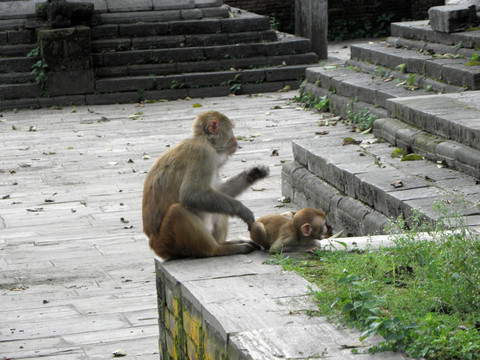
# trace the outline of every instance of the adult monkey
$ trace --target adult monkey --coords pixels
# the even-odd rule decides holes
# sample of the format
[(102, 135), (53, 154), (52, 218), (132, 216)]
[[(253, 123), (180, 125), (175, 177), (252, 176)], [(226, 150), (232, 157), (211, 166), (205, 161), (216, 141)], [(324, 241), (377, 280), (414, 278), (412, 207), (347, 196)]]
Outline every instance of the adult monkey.
[(144, 186), (142, 213), (144, 233), (148, 236), (150, 246), (156, 254), (166, 260), (187, 257), (201, 257), (218, 256), (249, 253), (259, 247), (249, 240), (240, 240), (226, 241), (228, 226), (228, 216), (237, 216), (247, 223), (249, 229), (255, 220), (252, 212), (240, 202), (234, 198), (256, 181), (267, 176), (270, 172), (267, 166), (256, 166), (244, 171), (229, 179), (224, 184), (220, 183), (219, 169), (237, 149), (237, 142), (232, 130), (233, 124), (228, 117), (218, 112), (210, 111), (199, 114), (193, 124), (193, 137), (186, 139), (164, 153), (159, 157), (147, 175)]

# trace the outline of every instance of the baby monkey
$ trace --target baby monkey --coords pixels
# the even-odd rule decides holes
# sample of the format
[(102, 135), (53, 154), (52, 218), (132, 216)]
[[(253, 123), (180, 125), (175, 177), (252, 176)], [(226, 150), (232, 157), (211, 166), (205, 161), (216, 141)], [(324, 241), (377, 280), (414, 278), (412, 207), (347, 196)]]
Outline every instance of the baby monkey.
[(331, 227), (326, 224), (326, 215), (323, 211), (313, 208), (304, 208), (296, 212), (288, 212), (281, 214), (263, 216), (253, 223), (250, 232), (250, 238), (256, 243), (262, 246), (266, 251), (273, 252), (303, 251), (312, 252), (318, 247), (314, 241), (330, 237), (332, 234)]

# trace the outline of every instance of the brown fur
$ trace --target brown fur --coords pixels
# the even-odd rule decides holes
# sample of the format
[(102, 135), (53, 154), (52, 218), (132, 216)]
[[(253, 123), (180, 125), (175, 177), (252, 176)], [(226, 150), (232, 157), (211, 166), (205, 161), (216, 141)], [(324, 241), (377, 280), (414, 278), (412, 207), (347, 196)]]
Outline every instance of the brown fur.
[(233, 133), (233, 123), (223, 114), (213, 111), (201, 113), (194, 121), (192, 137), (181, 142), (161, 155), (150, 170), (145, 179), (142, 212), (144, 233), (148, 236), (150, 246), (156, 254), (166, 260), (185, 257), (204, 257), (248, 253), (255, 249), (255, 245), (248, 240), (226, 241), (228, 226), (228, 216), (239, 216), (250, 227), (254, 220), (253, 213), (240, 202), (234, 198), (256, 181), (268, 175), (269, 171), (267, 167), (258, 166), (242, 172), (221, 184), (218, 170), (237, 149), (237, 143)]
[(260, 245), (266, 250), (271, 252), (284, 251), (294, 251), (303, 250), (312, 251), (315, 247), (315, 240), (319, 240), (331, 236), (331, 230), (326, 221), (326, 215), (323, 211), (313, 208), (304, 208), (295, 213), (286, 213), (279, 215), (267, 215), (260, 218), (253, 224), (250, 232), (250, 236), (253, 241)]

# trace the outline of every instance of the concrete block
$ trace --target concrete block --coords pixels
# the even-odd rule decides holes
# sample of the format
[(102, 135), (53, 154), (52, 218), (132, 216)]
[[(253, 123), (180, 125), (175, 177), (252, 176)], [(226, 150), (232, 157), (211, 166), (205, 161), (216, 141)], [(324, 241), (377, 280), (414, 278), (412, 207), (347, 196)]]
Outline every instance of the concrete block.
[[(52, 96), (86, 94), (94, 92), (94, 75), (93, 70), (67, 70), (60, 72), (49, 72), (47, 81), (46, 82), (46, 89)], [(75, 83), (75, 87), (71, 85)]]
[(431, 28), (435, 31), (450, 33), (458, 31), (464, 31), (473, 26), (479, 25), (475, 5), (447, 5), (445, 6), (439, 6), (431, 7), (428, 12), (430, 21)]

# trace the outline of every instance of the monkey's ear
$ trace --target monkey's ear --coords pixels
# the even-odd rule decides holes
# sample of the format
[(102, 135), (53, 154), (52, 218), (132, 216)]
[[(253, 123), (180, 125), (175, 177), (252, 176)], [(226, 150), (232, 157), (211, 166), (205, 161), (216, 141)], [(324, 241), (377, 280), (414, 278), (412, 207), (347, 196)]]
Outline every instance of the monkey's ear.
[(208, 132), (213, 135), (217, 135), (219, 133), (220, 129), (219, 122), (217, 119), (212, 119), (210, 123), (208, 128)]
[(301, 228), (302, 235), (306, 237), (310, 236), (312, 231), (311, 225), (308, 223), (306, 223), (302, 225)]

